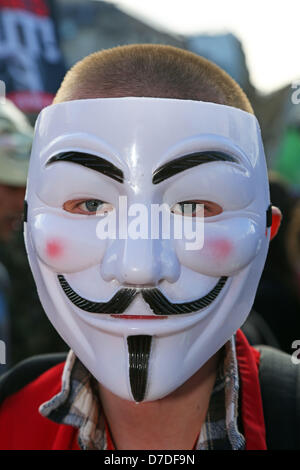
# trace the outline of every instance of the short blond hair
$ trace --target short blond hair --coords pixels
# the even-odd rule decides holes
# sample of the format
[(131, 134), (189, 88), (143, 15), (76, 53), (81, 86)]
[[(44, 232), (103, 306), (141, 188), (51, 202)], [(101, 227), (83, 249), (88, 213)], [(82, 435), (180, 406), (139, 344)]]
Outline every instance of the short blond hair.
[(191, 52), (171, 46), (144, 44), (135, 45), (121, 46), (93, 53), (77, 63), (68, 71), (54, 99), (54, 103), (71, 100), (107, 97), (123, 97), (127, 96), (168, 98), (207, 101), (236, 107), (253, 114), (251, 105), (245, 94), (238, 84), (224, 71), (216, 65), (206, 59)]

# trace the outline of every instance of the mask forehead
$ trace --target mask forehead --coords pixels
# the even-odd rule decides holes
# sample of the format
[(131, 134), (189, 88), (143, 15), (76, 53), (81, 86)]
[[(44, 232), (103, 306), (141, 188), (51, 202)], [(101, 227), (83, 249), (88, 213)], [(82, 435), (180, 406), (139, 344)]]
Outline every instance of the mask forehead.
[(203, 102), (169, 99), (147, 98), (106, 98), (100, 99), (80, 100), (56, 104), (44, 109), (40, 115), (36, 128), (35, 145), (35, 154), (39, 156), (41, 163), (56, 152), (71, 149), (89, 151), (113, 161), (121, 166), (124, 172), (132, 175), (141, 169), (152, 172), (167, 160), (195, 151), (208, 150), (220, 150), (239, 155), (240, 160), (254, 168), (258, 164), (260, 153), (260, 133), (256, 118), (250, 114), (232, 107)]

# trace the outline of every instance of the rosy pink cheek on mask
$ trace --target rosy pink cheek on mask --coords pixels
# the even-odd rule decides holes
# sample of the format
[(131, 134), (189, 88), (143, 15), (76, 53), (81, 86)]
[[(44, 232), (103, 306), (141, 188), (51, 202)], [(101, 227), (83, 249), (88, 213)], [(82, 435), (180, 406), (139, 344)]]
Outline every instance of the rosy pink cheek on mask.
[(61, 242), (57, 240), (49, 240), (46, 244), (46, 253), (48, 257), (53, 258), (57, 258), (61, 256), (63, 252), (63, 247)]
[(217, 240), (208, 241), (207, 243), (207, 247), (216, 258), (220, 258), (223, 259), (227, 257), (232, 251), (233, 247), (232, 248), (232, 244), (229, 240), (225, 239), (215, 239)]

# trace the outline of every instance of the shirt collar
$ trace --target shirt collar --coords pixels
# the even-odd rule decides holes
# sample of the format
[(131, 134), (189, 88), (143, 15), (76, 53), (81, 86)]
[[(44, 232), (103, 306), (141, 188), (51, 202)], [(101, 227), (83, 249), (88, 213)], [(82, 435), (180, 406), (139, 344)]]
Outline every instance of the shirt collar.
[[(107, 450), (107, 439), (104, 415), (99, 398), (97, 381), (83, 365), (70, 349), (63, 371), (61, 391), (49, 400), (41, 405), (39, 410), (42, 415), (60, 424), (70, 425), (79, 429), (78, 438), (79, 446), (85, 450)], [(224, 353), (218, 369), (217, 375), (210, 401), (207, 415), (195, 447), (196, 450), (226, 449), (239, 450), (245, 448), (245, 440), (238, 428), (238, 413), (239, 379), (234, 336), (225, 345), (223, 351)]]
[(244, 437), (239, 430), (238, 418), (239, 408), (239, 377), (234, 335), (224, 346), (223, 351), (223, 360), (220, 362), (215, 383), (210, 400), (208, 411), (197, 443), (195, 448), (198, 450), (243, 450), (245, 447), (245, 441)]

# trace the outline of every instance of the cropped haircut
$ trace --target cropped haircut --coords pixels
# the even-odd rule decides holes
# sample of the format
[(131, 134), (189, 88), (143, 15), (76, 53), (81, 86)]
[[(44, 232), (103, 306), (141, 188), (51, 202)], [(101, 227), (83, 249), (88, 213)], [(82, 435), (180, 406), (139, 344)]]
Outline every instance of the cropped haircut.
[(128, 96), (165, 98), (204, 101), (232, 106), (253, 114), (253, 110), (249, 101), (240, 86), (224, 71), (216, 65), (206, 59), (191, 52), (171, 46), (144, 44), (121, 46), (93, 53), (75, 64), (67, 73), (54, 99), (54, 103), (79, 99), (124, 97)]

